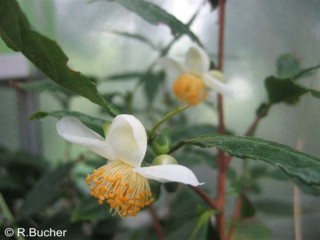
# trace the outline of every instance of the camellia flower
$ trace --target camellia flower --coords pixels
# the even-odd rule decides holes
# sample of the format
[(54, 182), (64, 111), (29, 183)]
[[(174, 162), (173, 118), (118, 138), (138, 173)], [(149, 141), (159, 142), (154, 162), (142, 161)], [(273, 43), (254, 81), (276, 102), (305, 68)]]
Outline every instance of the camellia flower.
[(91, 186), (91, 195), (97, 198), (100, 204), (106, 202), (111, 206), (110, 211), (124, 217), (128, 215), (135, 216), (138, 211), (152, 202), (152, 195), (147, 178), (163, 182), (173, 181), (196, 186), (201, 184), (191, 170), (186, 167), (179, 165), (162, 165), (146, 167), (140, 167), (145, 155), (147, 147), (147, 138), (145, 129), (141, 122), (132, 115), (118, 115), (113, 121), (107, 131), (104, 138), (88, 128), (77, 119), (72, 117), (63, 117), (57, 124), (57, 130), (60, 136), (70, 142), (82, 145), (99, 155), (109, 160), (107, 164), (98, 169), (94, 170), (92, 174), (87, 176), (86, 183)]
[(211, 92), (217, 92), (224, 95), (228, 96), (232, 96), (232, 89), (223, 82), (223, 74), (219, 71), (215, 70), (211, 71), (209, 70), (210, 66), (210, 61), (207, 55), (204, 50), (199, 47), (195, 45), (190, 47), (186, 54), (185, 62), (182, 64), (175, 60), (170, 58), (161, 58), (158, 63), (165, 68), (173, 72), (178, 75), (178, 76), (173, 85), (173, 90), (178, 99), (190, 105), (196, 105), (204, 101)]

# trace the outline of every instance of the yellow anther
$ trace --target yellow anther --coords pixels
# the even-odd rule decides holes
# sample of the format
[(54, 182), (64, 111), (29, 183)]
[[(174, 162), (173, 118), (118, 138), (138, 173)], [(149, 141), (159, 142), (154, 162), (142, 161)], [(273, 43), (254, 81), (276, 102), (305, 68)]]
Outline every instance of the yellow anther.
[(207, 95), (204, 84), (201, 78), (196, 75), (192, 74), (183, 74), (178, 77), (174, 83), (173, 88), (173, 90), (178, 99), (189, 104), (190, 105), (196, 105), (201, 102), (205, 99)]
[(120, 161), (114, 161), (96, 170), (94, 170), (92, 174), (86, 177), (86, 183), (91, 186), (91, 195), (97, 198), (100, 205), (104, 202), (108, 203), (111, 207), (110, 212), (117, 212), (122, 218), (128, 215), (135, 216), (140, 209), (148, 205), (152, 202), (152, 196), (149, 184), (146, 178), (132, 171), (132, 166), (126, 164)]

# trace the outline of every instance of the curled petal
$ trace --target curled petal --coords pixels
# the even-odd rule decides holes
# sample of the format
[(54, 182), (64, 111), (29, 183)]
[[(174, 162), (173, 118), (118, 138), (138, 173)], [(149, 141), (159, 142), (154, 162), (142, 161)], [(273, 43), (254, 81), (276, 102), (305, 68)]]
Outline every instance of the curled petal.
[(146, 167), (142, 167), (134, 168), (134, 171), (147, 178), (150, 179), (156, 180), (160, 182), (178, 182), (191, 185), (194, 186), (202, 185), (204, 183), (200, 183), (197, 179), (193, 172), (188, 168), (181, 165), (172, 164), (168, 165), (162, 165)]
[(143, 159), (145, 155), (147, 146), (147, 138), (145, 129), (141, 122), (133, 116), (131, 115), (122, 114), (117, 116), (113, 121), (111, 125), (107, 134), (106, 139), (107, 143), (112, 147), (116, 159), (125, 162), (130, 165), (134, 167), (140, 166)]
[(191, 47), (190, 47), (186, 54), (185, 63), (186, 69), (187, 67), (188, 72), (195, 73), (201, 75), (205, 73), (209, 70), (210, 65), (210, 61), (207, 55), (204, 51), (204, 50), (199, 47), (195, 45)]
[(89, 149), (99, 155), (110, 160), (115, 160), (113, 152), (111, 147), (107, 143), (104, 138), (99, 135), (87, 127), (79, 120), (73, 117), (64, 117), (56, 124), (57, 130), (59, 135), (69, 142), (81, 145)]
[(160, 58), (157, 63), (158, 63), (159, 66), (163, 68), (176, 75), (178, 75), (182, 74), (186, 72), (185, 68), (177, 61), (173, 59), (164, 57), (162, 58)]
[(216, 91), (221, 94), (225, 96), (232, 97), (233, 97), (234, 93), (233, 94), (233, 89), (229, 86), (221, 81), (213, 77), (209, 74), (205, 74), (203, 77), (203, 80), (206, 87), (212, 90)]

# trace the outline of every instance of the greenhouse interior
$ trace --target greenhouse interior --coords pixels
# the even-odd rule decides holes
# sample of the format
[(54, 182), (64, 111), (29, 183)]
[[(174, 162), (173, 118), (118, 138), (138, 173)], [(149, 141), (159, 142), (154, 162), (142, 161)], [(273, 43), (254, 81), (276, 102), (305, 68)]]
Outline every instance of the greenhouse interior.
[(0, 239), (23, 239), (132, 240), (320, 240), (320, 1), (316, 0), (241, 0), (0, 0)]

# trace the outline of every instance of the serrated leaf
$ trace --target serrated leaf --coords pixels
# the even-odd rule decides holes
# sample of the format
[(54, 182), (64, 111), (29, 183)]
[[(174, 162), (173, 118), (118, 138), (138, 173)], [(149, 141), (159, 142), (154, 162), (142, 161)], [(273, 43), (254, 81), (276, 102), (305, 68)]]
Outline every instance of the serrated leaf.
[(320, 185), (320, 159), (316, 157), (298, 151), (282, 144), (262, 139), (251, 137), (221, 135), (209, 134), (182, 141), (172, 149), (175, 150), (186, 144), (194, 145), (205, 148), (216, 147), (236, 157), (245, 159), (245, 158), (263, 161), (281, 169), (289, 176), (300, 180), (305, 183), (313, 185)]
[[(199, 124), (195, 125), (191, 125), (187, 126), (185, 125), (181, 126), (177, 126), (174, 128), (175, 130), (176, 131), (172, 132), (172, 137), (173, 141), (177, 141), (179, 140), (193, 137), (210, 133), (216, 133), (219, 131), (218, 130), (217, 126), (212, 125), (208, 124)], [(235, 134), (228, 130), (226, 130), (226, 134), (231, 135), (232, 135)]]
[(80, 73), (70, 69), (67, 65), (68, 58), (61, 49), (56, 42), (53, 41), (33, 30), (25, 15), (21, 10), (18, 4), (15, 0), (2, 0), (0, 7), (0, 35), (9, 48), (22, 53), (36, 66), (53, 81), (69, 90), (74, 92), (105, 108), (113, 117), (120, 113), (114, 106), (103, 98), (98, 92), (95, 84), (91, 80)]
[(138, 15), (143, 19), (151, 24), (155, 25), (164, 24), (168, 26), (171, 30), (171, 31), (174, 36), (186, 34), (194, 41), (201, 45), (201, 43), (195, 34), (189, 29), (187, 25), (184, 24), (175, 17), (168, 13), (158, 6), (152, 3), (141, 0), (114, 0), (129, 10), (136, 13)]
[(102, 127), (107, 121), (106, 121), (102, 119), (90, 116), (83, 113), (71, 111), (63, 110), (62, 111), (46, 112), (41, 112), (41, 111), (34, 114), (28, 119), (32, 120), (36, 120), (44, 118), (49, 116), (58, 119), (60, 119), (65, 116), (70, 116), (75, 117), (78, 119), (88, 127), (96, 132), (102, 136), (104, 136), (104, 132)]
[(100, 220), (108, 218), (110, 215), (108, 211), (107, 205), (100, 205), (95, 198), (94, 198), (90, 196), (88, 197), (80, 200), (76, 207), (75, 208), (72, 213), (71, 221), (76, 222), (76, 221), (91, 220)]
[(27, 195), (22, 206), (21, 207), (21, 211), (18, 213), (17, 218), (19, 220), (27, 218), (32, 215), (37, 213), (45, 207), (49, 205), (61, 195), (62, 191), (63, 184), (67, 175), (68, 175), (73, 166), (74, 166), (75, 162), (70, 162), (57, 168), (43, 177), (38, 181)]

